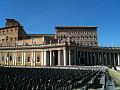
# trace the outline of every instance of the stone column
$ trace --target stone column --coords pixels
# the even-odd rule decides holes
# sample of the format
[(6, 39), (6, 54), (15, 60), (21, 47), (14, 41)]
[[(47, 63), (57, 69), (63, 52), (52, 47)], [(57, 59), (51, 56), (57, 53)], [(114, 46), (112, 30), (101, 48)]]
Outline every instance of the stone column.
[(113, 55), (114, 65), (116, 65), (115, 54), (114, 52)]
[(87, 58), (86, 62), (87, 60), (87, 65), (89, 65), (89, 60), (88, 51), (87, 53)]
[(24, 50), (24, 67), (26, 63), (26, 58), (25, 58), (26, 56), (26, 52)]
[(50, 66), (52, 66), (52, 51), (50, 49)]
[(44, 51), (44, 66), (46, 66), (46, 51)]
[(4, 62), (5, 60), (5, 65), (7, 65), (7, 53), (5, 51), (5, 55)]
[(15, 52), (14, 55), (15, 55), (14, 60), (15, 58), (15, 67), (17, 64), (17, 52)]
[(76, 65), (76, 50), (74, 50), (74, 65)]
[(12, 52), (12, 64), (14, 67), (14, 52)]
[(118, 65), (120, 65), (120, 56), (118, 52)]
[(92, 52), (90, 52), (90, 57), (91, 65), (93, 65), (93, 63)]
[(111, 56), (110, 52), (109, 55), (110, 65), (112, 65)]
[(52, 54), (52, 65), (55, 65), (55, 51), (53, 51)]
[(33, 57), (33, 51), (31, 51), (31, 66), (33, 66), (33, 59), (34, 55)]
[(36, 53), (37, 52), (33, 51), (33, 66), (37, 65), (36, 64)]
[(14, 52), (12, 52), (12, 63), (13, 61), (12, 65), (14, 66), (15, 61), (14, 58)]
[(44, 66), (44, 51), (41, 51), (41, 65)]
[(97, 53), (98, 61), (98, 65), (100, 65), (100, 58), (99, 53)]
[(76, 65), (80, 64), (78, 62), (79, 59), (78, 54), (78, 50), (76, 50)]
[(22, 67), (24, 64), (24, 52), (22, 50)]
[(108, 65), (107, 58), (108, 60), (107, 56), (107, 53), (105, 53), (105, 65)]
[(69, 50), (69, 67), (71, 64), (71, 50)]
[(0, 51), (0, 64), (2, 61), (2, 55)]
[(61, 64), (60, 61), (61, 63), (61, 57), (62, 59), (61, 54), (61, 50), (58, 50), (58, 66), (62, 65)]
[(100, 53), (99, 56), (100, 60), (99, 61), (101, 66), (102, 62), (101, 64), (102, 60), (102, 53)]
[(67, 61), (66, 56), (66, 50), (65, 47), (63, 51), (64, 61), (64, 66), (66, 66), (66, 59)]
[(103, 54), (104, 55), (102, 51), (101, 56), (101, 65), (103, 65), (103, 56), (104, 58)]
[(81, 51), (79, 51), (79, 55), (80, 53), (79, 58), (79, 66), (81, 64), (81, 60), (82, 54), (81, 56)]
[(83, 51), (83, 56), (85, 64), (86, 65), (85, 55), (85, 51)]
[[(6, 65), (9, 65), (9, 56), (7, 55), (6, 60), (6, 62), (7, 60)], [(8, 53), (7, 52), (7, 54), (8, 54)]]
[(96, 53), (94, 51), (94, 65), (96, 65)]

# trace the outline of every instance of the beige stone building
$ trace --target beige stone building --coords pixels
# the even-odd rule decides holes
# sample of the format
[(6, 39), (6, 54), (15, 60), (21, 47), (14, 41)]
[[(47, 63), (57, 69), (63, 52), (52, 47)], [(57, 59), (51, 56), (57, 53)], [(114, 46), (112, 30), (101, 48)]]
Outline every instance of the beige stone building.
[(63, 27), (55, 27), (56, 29), (56, 38), (60, 40), (60, 42), (65, 42), (70, 43), (68, 42), (74, 43), (80, 46), (86, 47), (91, 46), (92, 47), (93, 46), (97, 47), (98, 46), (97, 41), (97, 27), (91, 26), (67, 26)]
[(6, 26), (4, 28), (0, 28), (0, 46), (14, 46), (16, 41), (21, 40), (27, 39), (27, 35), (24, 29), (23, 30), (23, 26), (20, 25), (19, 22), (15, 21), (17, 20), (11, 19), (6, 19)]
[(6, 19), (6, 25), (4, 28), (0, 28), (0, 65), (17, 66), (47, 66), (62, 65), (66, 66), (67, 65), (116, 65), (120, 65), (120, 48), (118, 47), (100, 47), (98, 46), (97, 37), (97, 27), (91, 26), (67, 26), (63, 27), (59, 26), (60, 27), (55, 27), (56, 31), (55, 34), (27, 34), (19, 22), (13, 19)]

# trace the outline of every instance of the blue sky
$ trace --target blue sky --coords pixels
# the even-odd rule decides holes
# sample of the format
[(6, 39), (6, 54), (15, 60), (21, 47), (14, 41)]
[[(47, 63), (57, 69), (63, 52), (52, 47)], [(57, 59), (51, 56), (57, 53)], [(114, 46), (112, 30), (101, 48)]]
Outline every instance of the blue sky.
[(54, 27), (57, 26), (97, 26), (98, 28), (98, 39), (99, 45), (103, 44), (110, 45), (108, 44), (113, 45), (113, 44), (117, 45), (117, 43), (120, 47), (120, 0), (0, 0), (0, 27), (4, 27), (6, 17), (7, 18), (13, 18), (19, 21), (24, 27), (27, 33), (43, 33), (41, 34), (46, 33), (44, 34), (50, 33), (54, 33), (55, 31)]

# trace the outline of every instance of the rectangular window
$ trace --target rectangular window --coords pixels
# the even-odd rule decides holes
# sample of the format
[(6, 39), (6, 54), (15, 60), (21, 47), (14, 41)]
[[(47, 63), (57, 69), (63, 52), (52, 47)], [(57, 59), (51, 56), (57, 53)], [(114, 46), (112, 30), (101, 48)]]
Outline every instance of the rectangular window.
[(40, 62), (40, 57), (37, 57), (37, 62)]
[(12, 28), (11, 30), (11, 34), (13, 32)]
[(2, 61), (4, 61), (4, 55), (2, 58)]
[(12, 62), (12, 56), (10, 54), (10, 62)]
[(8, 30), (5, 31), (8, 33)]
[(21, 58), (19, 56), (18, 58), (18, 62), (21, 62)]
[(2, 42), (4, 42), (4, 39), (2, 39)]
[(15, 36), (15, 41), (17, 41), (17, 38)]
[(14, 38), (10, 38), (11, 42), (13, 39)]
[(8, 42), (8, 39), (6, 39), (6, 42)]
[(27, 57), (27, 62), (30, 62), (30, 57)]
[(3, 31), (3, 35), (5, 32), (6, 31)]

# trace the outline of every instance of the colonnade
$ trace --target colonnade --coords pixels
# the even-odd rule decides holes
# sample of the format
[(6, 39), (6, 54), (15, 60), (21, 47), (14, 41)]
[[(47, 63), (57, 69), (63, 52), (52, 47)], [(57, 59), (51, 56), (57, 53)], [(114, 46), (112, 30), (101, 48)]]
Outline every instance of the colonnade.
[[(67, 59), (66, 55), (66, 51), (63, 47), (63, 49), (51, 50), (45, 50), (37, 51), (33, 50), (29, 51), (31, 50), (27, 51), (23, 50), (19, 51), (21, 54), (20, 58), (20, 62), (19, 62), (18, 61), (19, 56), (18, 55), (18, 51), (13, 51), (7, 52), (9, 51), (0, 52), (0, 64), (3, 65), (1, 64), (6, 65), (22, 66), (27, 66), (28, 63), (30, 66), (36, 66), (36, 63), (40, 63), (40, 66), (46, 66), (61, 65), (66, 65), (66, 57)], [(40, 62), (37, 62), (36, 52), (40, 52), (41, 54), (39, 55), (40, 59)], [(31, 53), (30, 56), (30, 62), (26, 62), (27, 60), (27, 53), (25, 52), (29, 52)], [(12, 57), (12, 61), (10, 61), (10, 54)], [(17, 64), (19, 63), (19, 64), (19, 65)]]
[[(73, 56), (75, 61), (74, 62), (73, 64), (78, 65), (82, 65), (80, 64), (85, 65), (120, 65), (120, 53), (114, 53), (110, 52), (112, 53), (100, 52), (95, 52), (81, 51), (77, 50), (76, 52), (75, 50), (73, 51), (75, 55)], [(69, 59), (70, 62), (72, 58), (71, 59), (70, 56), (71, 57), (70, 54), (69, 52)], [(70, 52), (73, 50), (69, 51)], [(73, 55), (72, 53), (71, 55)]]
[[(66, 66), (67, 65), (120, 65), (120, 53), (114, 52), (116, 53), (111, 52), (95, 51), (97, 52), (85, 50), (80, 50), (68, 49), (64, 47), (61, 49), (55, 49), (57, 50), (53, 49), (45, 50), (44, 49), (38, 52), (41, 52), (40, 57), (40, 66), (47, 66), (62, 65)], [(5, 66), (6, 65), (12, 65), (17, 66), (17, 61), (18, 63), (17, 59), (18, 61), (17, 51), (12, 51), (14, 52), (8, 52), (10, 53), (11, 53), (12, 58), (12, 62), (10, 62), (10, 59), (8, 55), (8, 53), (7, 51), (4, 55), (4, 58), (2, 55), (3, 52), (0, 52), (0, 63), (1, 65), (3, 61)], [(29, 51), (31, 52), (30, 59), (30, 66), (36, 66), (37, 61), (36, 54), (37, 51), (33, 49), (33, 50)], [(28, 62), (26, 62), (27, 57), (26, 52), (27, 51), (22, 50), (21, 57), (21, 62), (20, 66), (26, 66)]]

